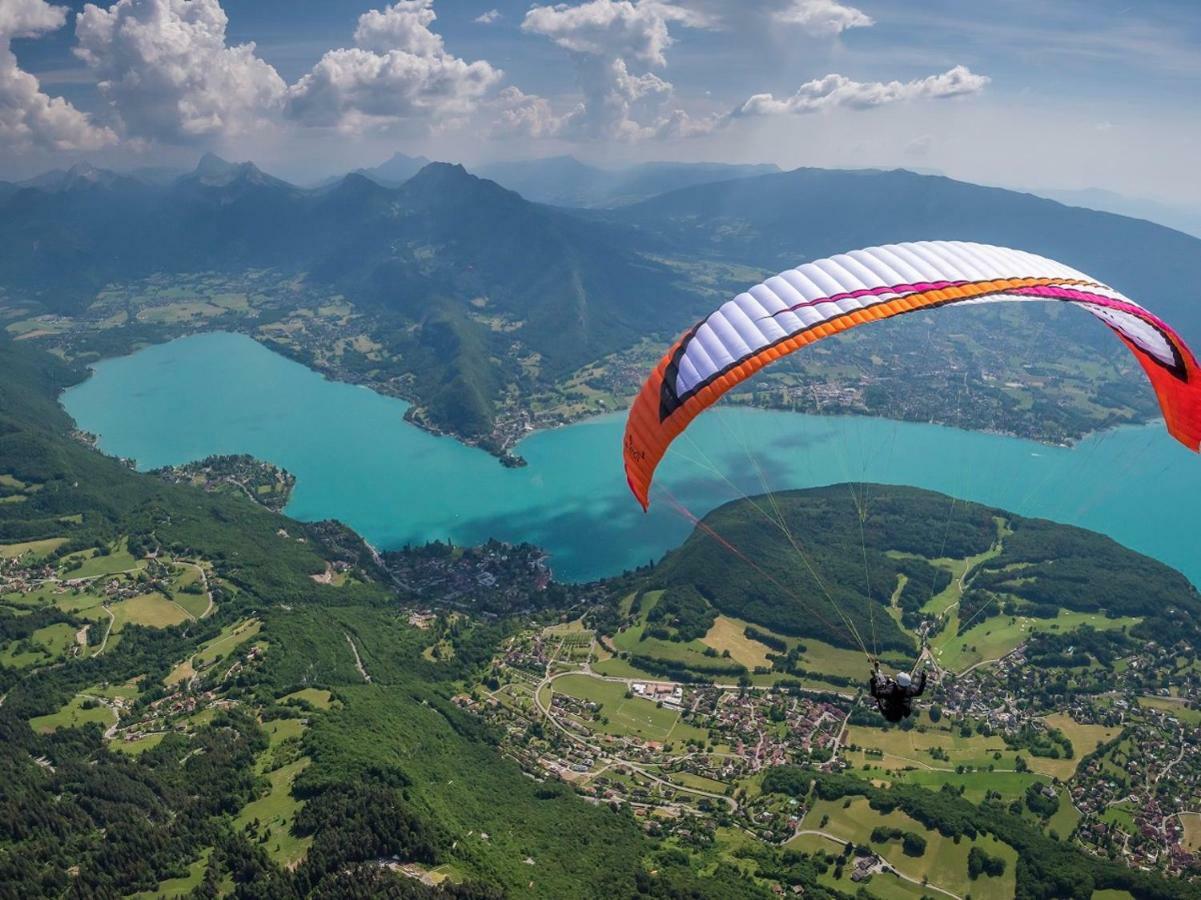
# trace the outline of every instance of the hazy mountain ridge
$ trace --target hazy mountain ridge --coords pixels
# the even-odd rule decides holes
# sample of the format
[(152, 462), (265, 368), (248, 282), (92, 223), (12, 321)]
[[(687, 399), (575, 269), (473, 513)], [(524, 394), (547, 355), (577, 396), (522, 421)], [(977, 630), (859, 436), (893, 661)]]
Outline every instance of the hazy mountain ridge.
[(652, 162), (611, 169), (590, 165), (568, 155), (542, 159), (487, 163), (473, 168), (482, 176), (498, 182), (535, 201), (570, 207), (610, 207), (619, 206), (687, 186), (751, 177), (781, 171), (773, 164), (744, 164)]
[(644, 231), (677, 247), (762, 267), (773, 272), (813, 259), (873, 244), (929, 239), (971, 240), (1030, 250), (1062, 261), (1107, 282), (1155, 310), (1196, 340), (1201, 338), (1201, 305), (1192, 300), (1191, 287), (1201, 281), (1201, 240), (1162, 225), (1110, 213), (1069, 206), (1034, 195), (901, 171), (801, 169), (779, 174), (680, 189), (606, 214), (610, 219)]
[[(555, 378), (597, 357), (633, 343), (656, 318), (655, 306), (679, 300), (668, 288), (675, 276), (665, 267), (642, 257), (627, 231), (535, 204), (456, 165), (432, 162), (397, 188), (387, 188), (362, 175), (348, 175), (332, 187), (307, 191), (266, 174), (251, 163), (232, 164), (208, 154), (193, 172), (164, 187), (126, 179), (99, 180), (58, 190), (22, 187), (0, 202), (0, 238), (17, 251), (0, 260), (0, 280), (15, 296), (37, 300), (56, 314), (81, 314), (105, 286), (163, 273), (235, 273), (266, 268), (347, 297), (388, 335), (388, 351), (403, 354), (416, 385), (413, 398), (431, 404), (429, 423), (470, 437), (488, 433), (500, 391), (515, 379)], [(525, 371), (515, 361), (534, 354)]]
[[(801, 170), (692, 185), (615, 210), (570, 210), (531, 202), (519, 193), (456, 165), (432, 162), (394, 188), (354, 172), (323, 188), (303, 189), (265, 173), (252, 163), (235, 164), (207, 154), (194, 171), (164, 183), (82, 167), (0, 190), (0, 240), (10, 251), (0, 258), (0, 282), (10, 301), (36, 301), (50, 312), (77, 317), (104, 288), (154, 276), (212, 273), (229, 278), (260, 270), (351, 302), (391, 361), (376, 379), (366, 358), (359, 361), (360, 380), (397, 382), (393, 389), (426, 408), (417, 412), (427, 424), (501, 449), (524, 433), (522, 401), (585, 366), (650, 336), (669, 338), (750, 279), (820, 256), (888, 240), (954, 237), (1031, 247), (1107, 279), (1153, 308), (1188, 334), (1201, 334), (1201, 311), (1178, 286), (1201, 281), (1201, 241), (1167, 228), (1026, 195), (906, 172)], [(1066, 315), (1058, 337), (1105, 354), (1114, 348), (1104, 329), (1074, 329)], [(715, 176), (723, 166), (640, 167), (644, 183), (670, 183), (674, 171)], [(1125, 378), (1108, 407), (1139, 417), (1141, 383)], [(635, 387), (601, 372), (597, 382), (618, 399)], [(967, 326), (984, 338), (997, 332), (994, 320), (982, 311)], [(872, 328), (868, 340), (887, 345), (899, 331)], [(1004, 429), (1004, 402), (982, 425)], [(1052, 440), (1081, 431), (1070, 422), (1057, 424)], [(584, 164), (566, 157), (560, 167), (577, 173)], [(403, 157), (388, 163), (409, 167), (421, 160)], [(301, 303), (280, 291), (275, 304)]]

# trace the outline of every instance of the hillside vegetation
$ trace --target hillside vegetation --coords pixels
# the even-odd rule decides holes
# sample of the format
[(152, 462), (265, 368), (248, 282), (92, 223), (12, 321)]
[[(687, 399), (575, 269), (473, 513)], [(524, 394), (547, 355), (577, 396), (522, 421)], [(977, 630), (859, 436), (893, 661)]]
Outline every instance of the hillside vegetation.
[[(652, 848), (628, 813), (587, 804), (560, 788), (538, 786), (494, 751), (491, 734), (449, 702), (459, 678), (489, 656), (504, 630), (475, 624), (455, 629), (453, 662), (431, 663), (424, 655), (430, 636), (405, 624), (361, 543), (333, 525), (306, 526), (270, 512), (247, 498), (138, 474), (68, 437), (70, 422), (54, 401), (56, 391), (81, 375), (35, 347), (0, 339), (0, 468), (8, 484), (39, 485), (22, 504), (0, 504), (0, 542), (9, 554), (0, 606), (0, 809), (0, 884), (14, 896), (118, 896), (177, 888), (243, 896), (497, 897), (504, 893), (549, 897), (634, 895), (647, 877), (641, 860)], [(71, 582), (70, 556), (119, 555), (119, 568), (162, 566), (185, 558), (204, 567), (215, 604), (177, 624), (132, 619), (101, 645), (102, 604), (121, 605), (100, 582)], [(438, 890), (374, 865), (392, 856), (449, 880)], [(644, 885), (647, 896), (667, 896), (696, 876), (669, 868)], [(718, 872), (701, 894), (764, 896)], [(338, 587), (314, 580), (333, 561), (348, 574)], [(75, 610), (95, 602), (96, 621)], [(39, 647), (36, 653), (10, 653), (17, 645)], [(79, 647), (69, 637), (86, 625)]]
[[(973, 625), (999, 615), (1056, 617), (1060, 609), (1146, 618), (1148, 634), (1158, 628), (1191, 629), (1201, 611), (1201, 598), (1187, 579), (1168, 567), (1094, 532), (1016, 515), (914, 488), (867, 484), (846, 484), (811, 490), (783, 492), (731, 502), (710, 513), (680, 548), (669, 553), (645, 580), (645, 586), (667, 590), (658, 607), (685, 641), (705, 631), (719, 611), (786, 635), (815, 638), (841, 647), (858, 648), (857, 633), (870, 650), (916, 651), (915, 632), (933, 636), (970, 618)], [(963, 608), (957, 615), (949, 606), (951, 589), (963, 593)]]

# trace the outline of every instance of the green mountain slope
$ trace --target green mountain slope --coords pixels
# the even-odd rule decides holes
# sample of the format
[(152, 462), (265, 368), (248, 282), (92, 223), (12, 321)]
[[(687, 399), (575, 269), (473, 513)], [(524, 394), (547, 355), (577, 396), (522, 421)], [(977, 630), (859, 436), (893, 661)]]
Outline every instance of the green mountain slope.
[[(1188, 631), (1201, 616), (1201, 598), (1188, 580), (1173, 570), (1094, 532), (1017, 515), (913, 488), (856, 483), (731, 502), (710, 513), (680, 548), (668, 554), (647, 579), (646, 586), (667, 588), (667, 596), (696, 594), (714, 610), (790, 635), (815, 638), (854, 649), (861, 638), (869, 649), (915, 651), (913, 631), (925, 620), (929, 633), (959, 621), (979, 623), (1000, 615), (1055, 616), (1061, 607), (1082, 612), (1146, 618), (1146, 634), (1165, 628)], [(959, 619), (948, 619), (949, 610), (928, 608), (932, 600), (954, 587), (963, 596)], [(942, 560), (970, 560), (952, 586), (952, 568)]]
[[(141, 554), (204, 565), (217, 602), (211, 613), (178, 615), (173, 624), (124, 621), (100, 644), (104, 613), (77, 613), (94, 587), (29, 585), (0, 599), (0, 810), (0, 891), (15, 896), (120, 896), (179, 883), (242, 896), (501, 896), (633, 896), (645, 874), (642, 858), (653, 849), (629, 814), (583, 803), (563, 788), (537, 785), (495, 752), (491, 735), (449, 701), (461, 677), (489, 655), (504, 632), (490, 627), (462, 626), (453, 663), (435, 664), (422, 654), (430, 637), (397, 617), (394, 594), (375, 579), (374, 565), (355, 538), (336, 528), (301, 525), (233, 494), (211, 494), (135, 472), (67, 437), (71, 423), (55, 402), (56, 391), (82, 375), (37, 348), (0, 339), (0, 468), (8, 491), (18, 482), (29, 488), (23, 502), (0, 504), (0, 544), (7, 552), (45, 552), (51, 569), (59, 569), (73, 552), (116, 543), (113, 570), (140, 566), (146, 595), (167, 589), (145, 575), (155, 565)], [(81, 648), (48, 665), (25, 662), (21, 648), (47, 629), (83, 630)], [(463, 885), (438, 892), (374, 865), (392, 856), (429, 868), (445, 865)], [(766, 896), (720, 872), (696, 896)], [(111, 739), (102, 734), (111, 706), (129, 721), (166, 722)], [(313, 580), (335, 559), (350, 561), (350, 576), (340, 586)], [(676, 879), (666, 870), (644, 893), (670, 896)], [(132, 602), (110, 594), (103, 609), (122, 611)], [(12, 545), (41, 539), (52, 543), (14, 551)], [(372, 674), (366, 685), (356, 661)]]

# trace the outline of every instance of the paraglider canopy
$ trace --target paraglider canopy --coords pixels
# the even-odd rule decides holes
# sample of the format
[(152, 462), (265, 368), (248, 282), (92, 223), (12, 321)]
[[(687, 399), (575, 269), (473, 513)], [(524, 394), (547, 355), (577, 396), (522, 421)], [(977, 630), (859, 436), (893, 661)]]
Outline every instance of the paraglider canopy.
[(624, 464), (630, 488), (645, 510), (649, 504), (649, 492), (656, 468), (672, 441), (704, 410), (732, 388), (772, 362), (807, 345), (862, 324), (944, 306), (1011, 301), (1065, 302), (1082, 308), (1107, 325), (1134, 354), (1154, 386), (1169, 433), (1192, 450), (1201, 450), (1201, 367), (1178, 333), (1162, 320), (1113, 288), (1065, 265), (1031, 253), (976, 243), (949, 241), (926, 241), (873, 247), (807, 263), (784, 272), (737, 295), (687, 331), (665, 355), (644, 384), (630, 410), (624, 437)]

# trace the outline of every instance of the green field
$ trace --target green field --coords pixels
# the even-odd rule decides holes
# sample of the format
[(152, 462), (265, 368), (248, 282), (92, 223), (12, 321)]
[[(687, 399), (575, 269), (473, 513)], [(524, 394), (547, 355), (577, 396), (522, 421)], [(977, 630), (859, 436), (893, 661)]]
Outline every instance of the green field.
[[(962, 738), (957, 728), (929, 725), (924, 731), (855, 726), (848, 727), (844, 741), (849, 745), (880, 750), (885, 754), (883, 758), (858, 751), (851, 752), (848, 757), (857, 765), (867, 763), (886, 769), (903, 769), (911, 767), (940, 770), (954, 770), (959, 764), (985, 768), (990, 764), (1002, 769), (1014, 769), (1017, 753), (1007, 749), (1001, 737), (985, 737), (977, 735)], [(931, 754), (931, 750), (941, 750), (949, 758), (940, 759)], [(994, 758), (999, 751), (1001, 759)]]
[[(1014, 896), (1017, 855), (1013, 849), (990, 836), (980, 837), (974, 840), (965, 838), (956, 843), (899, 811), (883, 814), (872, 810), (865, 798), (856, 798), (846, 807), (843, 801), (817, 801), (802, 822), (802, 828), (824, 831), (844, 841), (850, 840), (858, 844), (869, 844), (872, 830), (878, 826), (890, 826), (922, 835), (928, 841), (924, 856), (915, 858), (904, 855), (899, 840), (870, 846), (900, 872), (919, 881), (927, 877), (931, 884), (944, 888), (962, 897), (970, 893), (973, 898), (1010, 898)], [(975, 844), (992, 855), (1006, 860), (1006, 873), (998, 878), (982, 877), (973, 882), (967, 875), (967, 858), (969, 850)], [(818, 827), (825, 816), (829, 819), (824, 827)]]
[(281, 702), (286, 703), (292, 700), (304, 700), (317, 709), (326, 710), (330, 709), (332, 704), (332, 693), (328, 690), (312, 688), (305, 688), (280, 697)]
[(60, 622), (35, 630), (28, 640), (30, 647), (26, 649), (19, 649), (20, 642), (10, 642), (0, 653), (0, 664), (14, 668), (26, 668), (56, 661), (64, 658), (75, 642), (75, 628), (69, 624)]
[(206, 594), (196, 594), (176, 591), (171, 594), (174, 602), (194, 619), (198, 619), (204, 615), (210, 605)]
[(1169, 714), (1185, 725), (1194, 727), (1201, 724), (1201, 710), (1189, 708), (1181, 701), (1168, 697), (1144, 696), (1139, 698), (1139, 703), (1142, 707), (1157, 709)]
[(157, 746), (166, 736), (166, 732), (155, 732), (131, 741), (115, 740), (109, 743), (109, 748), (116, 751), (134, 756), (138, 755)]
[(47, 594), (42, 591), (29, 596), (51, 602), (57, 608), (64, 612), (78, 614), (96, 610), (96, 614), (85, 617), (99, 620), (106, 617), (99, 609), (105, 601), (105, 597), (87, 590), (82, 590), (77, 594), (73, 591), (67, 591), (60, 593)]
[(1036, 632), (1068, 632), (1087, 624), (1099, 630), (1110, 630), (1133, 627), (1142, 620), (1137, 617), (1108, 618), (1100, 613), (1090, 613), (1061, 610), (1056, 619), (1042, 619), (1020, 616), (985, 619), (962, 635), (957, 635), (952, 624), (930, 644), (936, 659), (943, 668), (958, 672), (980, 662), (999, 659), (1012, 651)]
[(135, 700), (141, 691), (136, 680), (123, 683), (113, 684), (106, 683), (94, 685), (86, 689), (83, 693), (113, 699), (121, 699), (129, 701)]
[(1182, 842), (1183, 846), (1192, 852), (1196, 852), (1201, 849), (1201, 813), (1188, 812), (1179, 814), (1179, 818), (1184, 830)]
[(1055, 832), (1060, 838), (1065, 840), (1071, 835), (1082, 816), (1072, 804), (1070, 795), (1066, 789), (1061, 787), (1056, 790), (1059, 798), (1059, 809), (1050, 818), (1047, 823), (1047, 830)]
[(1094, 751), (1098, 745), (1112, 740), (1122, 730), (1117, 727), (1079, 723), (1067, 714), (1059, 713), (1043, 718), (1049, 727), (1060, 729), (1072, 743), (1074, 754), (1072, 759), (1056, 759), (1041, 757), (1027, 756), (1031, 770), (1053, 776), (1065, 781), (1075, 774), (1080, 758)]
[(200, 571), (194, 566), (185, 564), (182, 571), (172, 582), (170, 592), (171, 598), (192, 616), (198, 618), (204, 615), (209, 605), (208, 595), (204, 592), (196, 593), (185, 590), (201, 581)]
[(896, 779), (937, 791), (945, 784), (957, 789), (962, 787), (964, 798), (975, 804), (982, 803), (989, 791), (998, 792), (1006, 802), (1022, 798), (1031, 783), (1046, 783), (1046, 777), (1031, 773), (977, 771), (964, 773), (918, 770), (905, 773)]
[(312, 841), (311, 837), (299, 838), (291, 834), (292, 823), (303, 802), (291, 795), (292, 785), (296, 778), (311, 762), (309, 757), (300, 757), (280, 766), (274, 764), (276, 751), (287, 741), (299, 739), (307, 726), (303, 719), (275, 719), (262, 724), (269, 737), (268, 749), (259, 755), (255, 765), (256, 773), (266, 777), (269, 787), (263, 796), (246, 805), (235, 819), (235, 826), (241, 829), (252, 823), (272, 858), (282, 865), (291, 867), (301, 860)]
[[(97, 723), (106, 727), (116, 722), (116, 716), (109, 707), (99, 703), (83, 694), (78, 694), (55, 713), (30, 719), (30, 727), (36, 731), (45, 733), (55, 731), (61, 728), (74, 728), (90, 723)], [(84, 708), (85, 703), (91, 704), (93, 708)]]
[(91, 578), (144, 568), (144, 561), (135, 560), (128, 550), (124, 539), (105, 556), (96, 555), (95, 551), (87, 551), (66, 557), (63, 562), (82, 561), (80, 568), (63, 573), (63, 577), (71, 579)]
[(264, 724), (264, 730), (268, 733), (269, 747), (273, 748), (289, 739), (298, 739), (303, 733), (305, 729), (305, 722), (300, 719), (275, 719)]
[(256, 619), (248, 619), (225, 627), (218, 636), (205, 643), (193, 657), (194, 665), (198, 668), (203, 668), (225, 658), (243, 643), (256, 636), (261, 628), (261, 622)]
[(311, 837), (298, 838), (290, 833), (292, 823), (303, 803), (290, 795), (293, 781), (312, 761), (307, 757), (301, 758), (266, 774), (269, 784), (269, 790), (264, 796), (246, 805), (234, 820), (234, 826), (241, 830), (249, 824), (257, 822), (256, 831), (261, 837), (266, 836), (263, 845), (274, 861), (290, 867), (301, 860), (312, 841)]
[(728, 650), (732, 659), (751, 670), (757, 667), (770, 667), (771, 663), (766, 656), (773, 651), (765, 645), (746, 636), (745, 632), (748, 622), (738, 619), (722, 615), (716, 618), (713, 625), (700, 642), (720, 653)]
[(157, 593), (148, 593), (135, 596), (115, 604), (110, 607), (115, 617), (114, 632), (119, 632), (126, 624), (139, 625), (152, 628), (162, 628), (180, 624), (190, 619), (185, 611), (162, 595)]
[(686, 740), (690, 738), (706, 739), (708, 733), (680, 722), (680, 712), (659, 707), (651, 701), (637, 697), (627, 698), (627, 686), (619, 682), (610, 682), (585, 675), (567, 675), (554, 680), (553, 691), (601, 705), (600, 715), (609, 719), (607, 724), (589, 722), (590, 726), (602, 732), (619, 736), (633, 735), (649, 741)]
[(52, 552), (67, 542), (67, 538), (52, 538), (48, 539), (9, 544), (0, 544), (0, 558), (10, 559), (18, 557), (28, 553), (34, 558), (42, 557)]
[[(1119, 730), (1103, 726), (1079, 724), (1065, 714), (1046, 718), (1047, 725), (1061, 730), (1072, 742), (1075, 755), (1072, 759), (1040, 757), (1008, 748), (1000, 737), (986, 737), (976, 734), (964, 738), (957, 728), (945, 723), (925, 725), (922, 730), (885, 729), (863, 726), (849, 726), (844, 741), (863, 749), (848, 752), (848, 758), (858, 768), (865, 764), (887, 771), (915, 769), (919, 772), (950, 773), (959, 765), (986, 769), (990, 766), (999, 771), (972, 774), (993, 776), (1000, 782), (1015, 769), (1017, 756), (1024, 756), (1032, 772), (1065, 780), (1074, 774), (1081, 757), (1092, 751), (1098, 742), (1110, 740)], [(865, 752), (869, 748), (883, 752), (883, 757)]]

